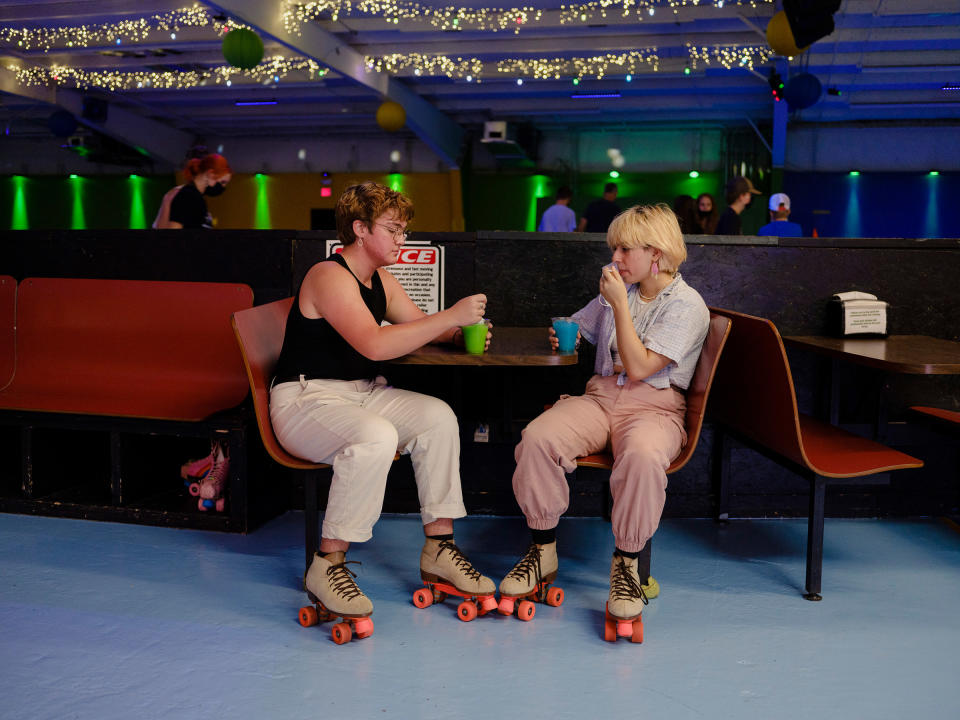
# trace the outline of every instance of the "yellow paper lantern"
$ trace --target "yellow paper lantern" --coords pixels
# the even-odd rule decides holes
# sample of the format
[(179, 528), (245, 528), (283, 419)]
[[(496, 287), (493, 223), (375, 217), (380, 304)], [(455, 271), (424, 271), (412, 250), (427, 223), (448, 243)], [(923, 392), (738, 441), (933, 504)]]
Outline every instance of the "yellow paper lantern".
[(403, 106), (393, 101), (385, 101), (378, 108), (376, 114), (376, 121), (380, 127), (389, 132), (393, 132), (401, 129), (405, 125), (406, 119), (406, 114)]
[(795, 56), (805, 51), (809, 46), (802, 48), (798, 48), (786, 15), (784, 11), (778, 11), (771, 19), (766, 30), (766, 36), (769, 47), (777, 54), (783, 56)]

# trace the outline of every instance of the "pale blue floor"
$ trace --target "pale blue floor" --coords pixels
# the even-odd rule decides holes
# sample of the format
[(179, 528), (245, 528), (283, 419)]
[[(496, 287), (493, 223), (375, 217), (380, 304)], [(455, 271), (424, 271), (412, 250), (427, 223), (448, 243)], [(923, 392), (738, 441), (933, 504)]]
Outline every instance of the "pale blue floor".
[[(598, 519), (565, 519), (560, 526), (561, 584), (567, 595), (562, 608), (540, 606), (532, 623), (495, 615), (460, 622), (453, 601), (419, 611), (409, 599), (418, 585), (419, 523), (415, 517), (383, 517), (371, 542), (354, 548), (361, 586), (375, 602), (375, 634), (339, 647), (330, 640), (328, 624), (305, 629), (297, 623), (302, 565), (302, 515), (293, 511), (248, 536), (0, 514), (0, 717), (7, 719), (214, 718), (654, 718), (661, 720), (692, 718), (957, 718), (960, 704), (957, 659), (960, 642), (960, 534), (941, 521), (827, 520), (823, 602), (803, 601), (805, 520), (735, 521), (724, 529), (707, 520), (666, 520), (655, 538), (653, 568), (663, 592), (645, 611), (645, 643), (601, 641), (609, 562), (609, 525)], [(457, 541), (486, 574), (499, 578), (527, 545), (518, 519), (474, 518), (457, 523)]]

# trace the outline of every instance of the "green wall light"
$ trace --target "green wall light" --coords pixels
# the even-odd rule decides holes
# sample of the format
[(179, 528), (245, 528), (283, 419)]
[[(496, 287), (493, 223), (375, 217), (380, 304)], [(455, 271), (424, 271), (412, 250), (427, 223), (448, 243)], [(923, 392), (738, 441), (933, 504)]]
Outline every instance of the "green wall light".
[(268, 188), (269, 177), (262, 173), (256, 173), (255, 178), (257, 185), (254, 226), (255, 229), (271, 229), (272, 226), (271, 221)]
[(404, 175), (401, 173), (392, 173), (388, 175), (388, 185), (392, 191), (403, 193), (404, 189)]
[(860, 175), (860, 173), (861, 172), (853, 170), (855, 171), (850, 171), (849, 174), (850, 176), (855, 177)]
[(609, 173), (609, 177), (613, 179), (619, 178), (620, 177), (620, 173), (616, 170), (611, 170)]
[(689, 177), (693, 179), (699, 178), (700, 174), (699, 172), (695, 170), (691, 170), (688, 174)]
[(85, 214), (83, 204), (83, 190), (84, 184), (79, 176), (75, 174), (70, 175), (72, 191), (72, 199), (71, 230), (86, 229)]
[(130, 218), (129, 225), (130, 229), (147, 229), (147, 224), (144, 209), (142, 186), (142, 178), (135, 174), (131, 174), (128, 179), (128, 183), (130, 187)]
[(16, 230), (24, 230), (29, 229), (26, 200), (25, 194), (27, 178), (20, 175), (13, 175), (12, 180), (14, 188), (14, 195), (11, 224), (11, 229)]

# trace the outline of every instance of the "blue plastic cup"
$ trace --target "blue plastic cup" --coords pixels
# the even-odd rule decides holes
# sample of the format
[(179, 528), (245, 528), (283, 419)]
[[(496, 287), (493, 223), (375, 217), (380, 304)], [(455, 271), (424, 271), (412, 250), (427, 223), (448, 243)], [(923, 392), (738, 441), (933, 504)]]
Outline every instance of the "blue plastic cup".
[(579, 328), (578, 322), (574, 319), (570, 317), (554, 317), (552, 320), (552, 325), (558, 340), (558, 349), (561, 354), (571, 354), (575, 352), (576, 346), (576, 341)]

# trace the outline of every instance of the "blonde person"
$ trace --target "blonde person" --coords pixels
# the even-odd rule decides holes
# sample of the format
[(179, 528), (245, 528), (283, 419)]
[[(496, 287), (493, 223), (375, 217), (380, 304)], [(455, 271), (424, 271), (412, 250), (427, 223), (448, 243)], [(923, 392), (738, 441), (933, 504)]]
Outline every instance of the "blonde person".
[(453, 542), (453, 519), (465, 516), (459, 473), (459, 431), (456, 417), (443, 400), (391, 387), (381, 374), (381, 362), (404, 355), (430, 342), (463, 342), (459, 327), (482, 320), (487, 299), (482, 293), (464, 298), (446, 310), (428, 315), (416, 306), (386, 267), (397, 262), (414, 209), (407, 197), (373, 181), (349, 187), (338, 200), (335, 212), (338, 235), (344, 250), (310, 267), (290, 311), (270, 398), (271, 421), (279, 441), (287, 451), (310, 461), (332, 463), (333, 477), (321, 531), (321, 544), (305, 577), (305, 588), (333, 613), (349, 617), (365, 617), (373, 611), (372, 601), (360, 590), (344, 557), (351, 543), (367, 541), (381, 512), (387, 475), (397, 450), (411, 455), (426, 538), (420, 558), (421, 578), (445, 583), (472, 595), (493, 595), (495, 584), (477, 571)]
[[(709, 325), (709, 313), (700, 295), (683, 281), (678, 270), (687, 253), (676, 216), (665, 204), (654, 206), (635, 206), (615, 217), (607, 233), (607, 243), (612, 251), (612, 263), (602, 269), (598, 296), (575, 314), (582, 338), (596, 346), (595, 373), (581, 396), (564, 396), (526, 427), (515, 453), (514, 492), (532, 535), (532, 544), (500, 584), (501, 597), (522, 597), (539, 581), (552, 582), (558, 571), (556, 527), (570, 500), (565, 474), (576, 469), (576, 457), (610, 449), (615, 457), (609, 485), (613, 496), (612, 525), (615, 547), (610, 567), (609, 614), (619, 620), (637, 619), (647, 601), (638, 572), (638, 555), (657, 529), (664, 504), (667, 479), (665, 472), (686, 441), (685, 424), (685, 391), (691, 381)], [(551, 328), (549, 340), (554, 349), (558, 343)]]

